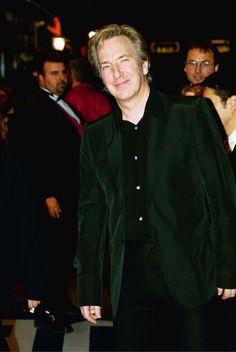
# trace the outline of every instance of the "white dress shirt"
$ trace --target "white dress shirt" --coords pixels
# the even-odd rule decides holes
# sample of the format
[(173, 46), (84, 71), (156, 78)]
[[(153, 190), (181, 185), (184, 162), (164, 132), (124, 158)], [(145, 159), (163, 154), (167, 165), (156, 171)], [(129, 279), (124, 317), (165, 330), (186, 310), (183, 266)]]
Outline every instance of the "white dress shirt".
[(228, 136), (228, 140), (231, 151), (233, 151), (234, 148), (236, 144), (236, 129)]

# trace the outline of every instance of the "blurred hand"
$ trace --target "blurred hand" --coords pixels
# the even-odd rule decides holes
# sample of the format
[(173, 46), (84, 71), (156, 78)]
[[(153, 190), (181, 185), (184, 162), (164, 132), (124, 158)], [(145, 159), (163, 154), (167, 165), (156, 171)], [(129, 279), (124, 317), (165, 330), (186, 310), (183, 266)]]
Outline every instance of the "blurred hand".
[(45, 203), (48, 210), (49, 214), (52, 218), (60, 218), (60, 214), (62, 211), (58, 202), (56, 198), (57, 197), (50, 197), (45, 200)]
[(41, 301), (28, 299), (27, 301), (28, 303), (28, 307), (31, 313), (34, 313), (35, 308), (39, 305)]

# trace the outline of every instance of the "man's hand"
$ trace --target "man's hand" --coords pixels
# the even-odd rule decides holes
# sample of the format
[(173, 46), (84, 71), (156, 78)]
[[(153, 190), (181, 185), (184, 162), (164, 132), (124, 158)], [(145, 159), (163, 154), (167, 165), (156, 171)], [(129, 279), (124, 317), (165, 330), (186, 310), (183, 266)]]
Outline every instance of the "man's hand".
[(45, 204), (48, 210), (49, 214), (52, 218), (58, 219), (60, 216), (60, 214), (62, 211), (58, 202), (56, 198), (57, 197), (50, 197), (45, 200)]
[(91, 323), (93, 324), (97, 324), (97, 319), (101, 318), (101, 307), (99, 306), (81, 306), (80, 309), (83, 316), (83, 317)]
[(41, 302), (37, 300), (33, 300), (29, 299), (27, 300), (28, 304), (28, 307), (31, 313), (34, 313), (35, 309), (40, 303)]
[(221, 296), (219, 297), (223, 300), (229, 299), (227, 298), (232, 298), (236, 296), (236, 289), (231, 289), (217, 288), (218, 296)]

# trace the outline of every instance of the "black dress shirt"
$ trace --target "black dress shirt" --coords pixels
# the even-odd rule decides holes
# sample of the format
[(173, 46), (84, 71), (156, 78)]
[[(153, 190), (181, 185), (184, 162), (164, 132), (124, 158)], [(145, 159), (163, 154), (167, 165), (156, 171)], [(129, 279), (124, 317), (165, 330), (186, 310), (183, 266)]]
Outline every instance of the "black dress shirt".
[(148, 235), (149, 234), (148, 227), (146, 199), (146, 167), (147, 145), (148, 117), (146, 116), (141, 119), (137, 125), (125, 120), (120, 119), (118, 123), (118, 127), (120, 130), (122, 138), (122, 151), (124, 164), (126, 211), (127, 216), (126, 237), (126, 241), (138, 241), (145, 242), (149, 240)]

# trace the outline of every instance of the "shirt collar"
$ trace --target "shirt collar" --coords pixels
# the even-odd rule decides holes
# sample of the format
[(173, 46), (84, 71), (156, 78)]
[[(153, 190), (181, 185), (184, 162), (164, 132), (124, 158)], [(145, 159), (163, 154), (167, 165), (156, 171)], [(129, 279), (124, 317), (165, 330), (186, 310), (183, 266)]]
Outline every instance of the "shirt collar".
[(236, 144), (236, 129), (228, 136), (228, 140), (230, 147), (230, 149), (233, 150)]
[(40, 88), (43, 90), (49, 95), (49, 97), (55, 101), (59, 100), (61, 97), (61, 96), (56, 95), (52, 93), (48, 90), (44, 88)]

